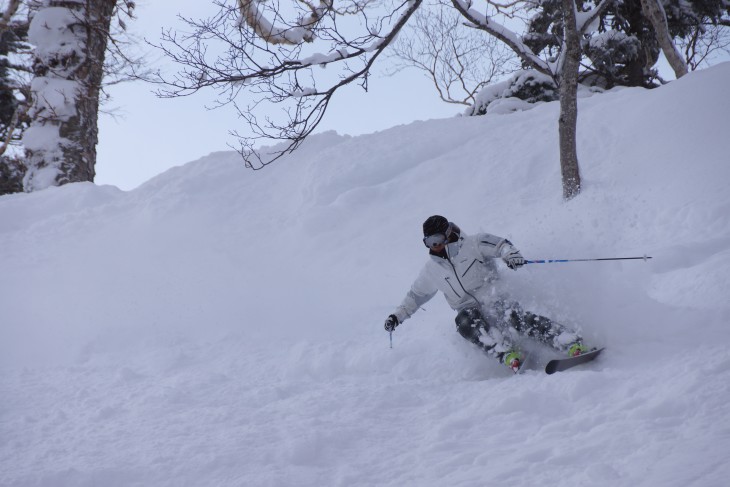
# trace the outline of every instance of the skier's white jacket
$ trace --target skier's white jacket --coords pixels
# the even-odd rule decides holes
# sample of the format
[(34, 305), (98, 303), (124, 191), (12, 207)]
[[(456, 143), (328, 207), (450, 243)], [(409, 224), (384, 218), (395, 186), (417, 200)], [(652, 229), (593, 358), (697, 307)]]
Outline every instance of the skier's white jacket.
[(401, 323), (411, 316), (422, 305), (428, 301), (440, 290), (444, 295), (451, 308), (457, 311), (474, 306), (479, 306), (476, 296), (480, 287), (497, 279), (497, 267), (494, 258), (501, 258), (516, 250), (507, 239), (485, 233), (471, 236), (462, 235), (458, 241), (448, 244), (446, 248), (447, 259), (432, 254), (414, 282), (402, 303), (393, 313)]

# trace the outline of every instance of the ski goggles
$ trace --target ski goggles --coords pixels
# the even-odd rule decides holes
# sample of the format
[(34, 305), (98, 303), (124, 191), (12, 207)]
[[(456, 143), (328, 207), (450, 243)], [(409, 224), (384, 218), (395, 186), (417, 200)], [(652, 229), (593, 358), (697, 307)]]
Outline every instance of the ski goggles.
[(452, 223), (449, 223), (448, 227), (445, 233), (439, 233), (422, 238), (425, 246), (431, 249), (439, 246), (444, 245), (448, 242), (448, 238), (452, 232)]

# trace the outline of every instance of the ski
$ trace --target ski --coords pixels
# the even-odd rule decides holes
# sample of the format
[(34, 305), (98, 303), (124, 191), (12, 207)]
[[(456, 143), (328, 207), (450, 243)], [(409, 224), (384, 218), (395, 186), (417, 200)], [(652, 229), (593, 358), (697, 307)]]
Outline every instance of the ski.
[(548, 362), (545, 368), (546, 374), (551, 374), (569, 369), (578, 365), (592, 361), (601, 353), (604, 348), (595, 349), (577, 356), (559, 359), (555, 359)]

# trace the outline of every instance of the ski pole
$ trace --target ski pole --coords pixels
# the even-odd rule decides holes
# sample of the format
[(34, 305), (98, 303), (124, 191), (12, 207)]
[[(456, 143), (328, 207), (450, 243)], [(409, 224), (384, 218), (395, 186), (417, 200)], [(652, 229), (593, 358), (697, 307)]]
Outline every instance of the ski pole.
[(577, 259), (560, 259), (538, 260), (525, 260), (525, 264), (534, 264), (557, 263), (577, 262), (598, 261), (607, 261), (630, 260), (642, 260), (647, 261), (648, 259), (652, 259), (652, 256), (645, 256), (639, 257), (623, 257), (601, 258)]
[(393, 337), (393, 332), (391, 331), (389, 331), (390, 339), (390, 349), (394, 348), (393, 347), (393, 340), (392, 335)]

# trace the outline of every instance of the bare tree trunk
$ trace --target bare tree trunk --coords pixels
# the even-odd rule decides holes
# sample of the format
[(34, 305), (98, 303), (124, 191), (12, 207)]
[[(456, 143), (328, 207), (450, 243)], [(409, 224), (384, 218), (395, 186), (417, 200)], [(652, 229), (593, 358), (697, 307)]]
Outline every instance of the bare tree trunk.
[[(117, 0), (46, 0), (35, 16), (42, 16), (35, 28), (31, 23), (31, 34), (36, 36), (30, 41), (39, 46), (34, 63), (33, 102), (30, 115), (33, 120), (23, 140), (27, 150), (26, 162), (28, 169), (24, 182), (25, 191), (32, 191), (55, 185), (84, 181), (93, 181), (95, 174), (98, 110), (105, 52), (112, 14)], [(54, 24), (43, 17), (44, 9), (67, 9), (66, 25)], [(42, 45), (57, 36), (71, 36), (75, 37), (74, 47)]]
[(60, 130), (61, 136), (78, 142), (76, 150), (68, 153), (68, 159), (76, 161), (75, 168), (69, 171), (70, 181), (93, 181), (95, 175), (96, 153), (96, 146), (98, 142), (98, 121), (99, 99), (104, 73), (104, 65), (105, 53), (109, 35), (111, 20), (117, 0), (87, 0), (87, 28), (86, 62), (82, 65), (77, 73), (78, 78), (83, 89), (76, 102), (78, 116)]
[(666, 14), (660, 0), (641, 0), (642, 9), (645, 15), (650, 21), (655, 31), (658, 42), (667, 60), (674, 71), (677, 79), (688, 73), (687, 65), (684, 59), (674, 43), (669, 31)]
[(577, 153), (577, 143), (576, 139), (577, 125), (577, 90), (580, 56), (581, 58), (580, 42), (576, 24), (576, 17), (574, 0), (562, 0), (564, 20), (564, 51), (563, 62), (560, 72), (560, 102), (559, 135), (560, 158), (564, 200), (569, 200), (578, 195), (581, 189), (581, 181)]

